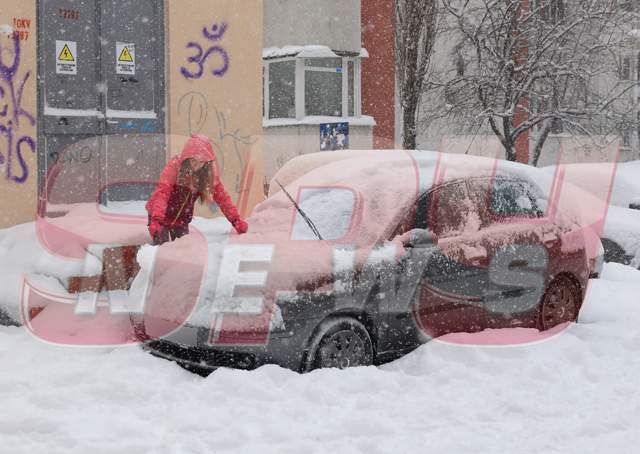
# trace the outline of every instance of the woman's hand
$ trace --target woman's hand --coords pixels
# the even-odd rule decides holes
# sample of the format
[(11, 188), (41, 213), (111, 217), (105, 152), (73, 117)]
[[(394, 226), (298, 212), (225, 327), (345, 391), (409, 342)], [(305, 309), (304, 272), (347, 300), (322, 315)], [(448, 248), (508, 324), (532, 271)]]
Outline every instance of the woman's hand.
[(246, 233), (248, 229), (248, 225), (245, 221), (241, 219), (236, 219), (232, 224), (237, 233), (240, 234)]
[(162, 239), (164, 227), (161, 223), (155, 220), (152, 220), (148, 227), (149, 233), (154, 244), (159, 244)]

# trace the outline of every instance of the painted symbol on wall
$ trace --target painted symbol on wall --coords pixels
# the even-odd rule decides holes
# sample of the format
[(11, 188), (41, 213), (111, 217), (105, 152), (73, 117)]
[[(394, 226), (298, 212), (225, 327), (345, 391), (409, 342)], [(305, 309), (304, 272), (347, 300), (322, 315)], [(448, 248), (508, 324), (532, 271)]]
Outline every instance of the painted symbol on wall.
[(135, 75), (135, 43), (128, 43), (116, 42), (116, 73), (118, 74)]
[(56, 74), (77, 75), (77, 47), (75, 41), (56, 40)]
[[(195, 71), (181, 66), (180, 72), (186, 79), (199, 79), (204, 74), (205, 64), (208, 59), (215, 62), (216, 67), (210, 71), (215, 77), (221, 77), (225, 75), (229, 69), (230, 63), (229, 55), (225, 49), (217, 44), (210, 47), (205, 52), (200, 44), (195, 42), (189, 42), (186, 46), (187, 49), (194, 49), (195, 54), (187, 58), (187, 62), (194, 65)], [(228, 25), (224, 22), (219, 25), (214, 23), (211, 28), (203, 27), (202, 33), (203, 37), (209, 41), (216, 43), (222, 40), (227, 29)], [(217, 54), (219, 58), (215, 60), (211, 57)]]

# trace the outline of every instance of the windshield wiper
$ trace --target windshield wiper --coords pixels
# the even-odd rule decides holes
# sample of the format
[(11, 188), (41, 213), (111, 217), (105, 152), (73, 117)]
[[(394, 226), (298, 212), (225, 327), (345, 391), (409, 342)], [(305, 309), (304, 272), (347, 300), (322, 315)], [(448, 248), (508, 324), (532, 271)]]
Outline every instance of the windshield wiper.
[(292, 203), (298, 212), (302, 217), (305, 221), (314, 234), (318, 237), (319, 240), (324, 240), (315, 225), (312, 221), (295, 201), (278, 180), (276, 178), (276, 182)]

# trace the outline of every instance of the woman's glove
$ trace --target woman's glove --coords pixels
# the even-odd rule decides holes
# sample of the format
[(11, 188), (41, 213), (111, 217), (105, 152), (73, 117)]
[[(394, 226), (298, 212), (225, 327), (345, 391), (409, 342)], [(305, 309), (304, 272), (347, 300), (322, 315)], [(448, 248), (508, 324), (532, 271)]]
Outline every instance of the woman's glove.
[(236, 219), (232, 224), (237, 233), (240, 234), (246, 233), (248, 229), (248, 225), (245, 221), (241, 219)]
[(164, 226), (157, 221), (156, 220), (152, 220), (148, 227), (148, 230), (152, 240), (154, 243), (161, 240), (162, 235), (164, 227)]

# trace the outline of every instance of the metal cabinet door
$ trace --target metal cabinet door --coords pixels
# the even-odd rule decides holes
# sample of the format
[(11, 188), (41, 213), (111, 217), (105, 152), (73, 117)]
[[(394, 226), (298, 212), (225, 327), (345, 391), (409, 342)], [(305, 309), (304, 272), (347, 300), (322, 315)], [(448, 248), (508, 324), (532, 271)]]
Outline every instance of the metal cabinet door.
[(106, 165), (109, 183), (118, 183), (121, 189), (123, 182), (134, 182), (130, 191), (108, 191), (107, 198), (113, 200), (132, 198), (143, 199), (149, 196), (139, 191), (146, 186), (137, 183), (155, 181), (165, 160), (164, 127), (163, 59), (164, 55), (163, 40), (162, 2), (154, 0), (103, 0), (101, 4), (102, 30), (102, 69), (106, 90)]
[[(149, 195), (140, 182), (155, 182), (165, 161), (164, 126), (164, 40), (163, 1), (157, 0), (40, 0), (39, 7), (39, 72), (40, 79), (39, 170), (41, 190), (46, 190), (49, 203), (93, 202), (102, 188), (115, 184), (119, 189), (112, 194), (119, 199), (143, 199)], [(122, 189), (125, 182), (133, 182), (130, 192)], [(102, 200), (112, 199), (108, 189)]]
[(50, 189), (49, 203), (62, 204), (94, 200), (100, 184), (101, 146), (100, 136), (104, 129), (100, 89), (99, 22), (96, 10), (96, 0), (40, 0), (38, 7), (39, 30), (38, 50), (39, 128), (38, 167), (41, 184)]

